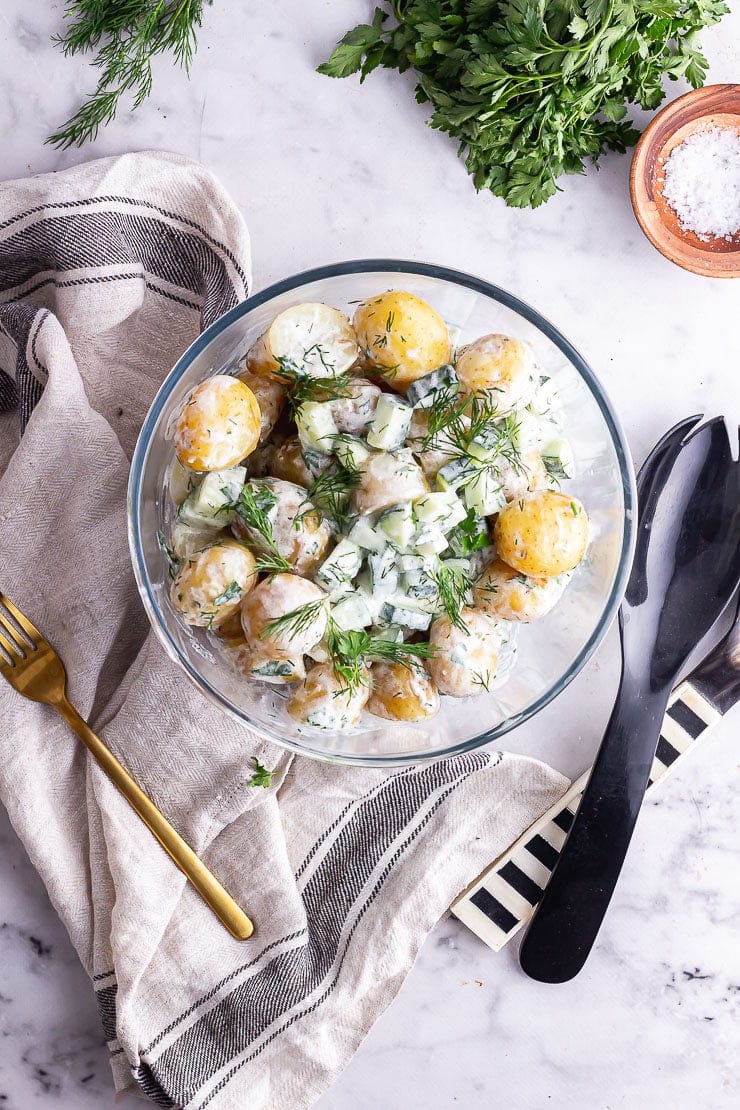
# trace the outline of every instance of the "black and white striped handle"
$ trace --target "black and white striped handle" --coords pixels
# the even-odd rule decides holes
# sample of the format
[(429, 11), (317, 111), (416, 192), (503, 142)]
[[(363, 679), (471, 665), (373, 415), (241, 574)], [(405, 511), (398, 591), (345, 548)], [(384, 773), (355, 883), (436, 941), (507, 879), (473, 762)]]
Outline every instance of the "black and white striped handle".
[[(516, 841), (512, 847), (481, 875), (452, 903), (451, 912), (491, 948), (497, 952), (531, 919), (565, 841), (590, 773), (586, 772), (572, 784), (566, 794)], [(673, 691), (662, 727), (648, 786), (648, 793), (656, 788), (692, 750), (723, 714), (687, 680)]]

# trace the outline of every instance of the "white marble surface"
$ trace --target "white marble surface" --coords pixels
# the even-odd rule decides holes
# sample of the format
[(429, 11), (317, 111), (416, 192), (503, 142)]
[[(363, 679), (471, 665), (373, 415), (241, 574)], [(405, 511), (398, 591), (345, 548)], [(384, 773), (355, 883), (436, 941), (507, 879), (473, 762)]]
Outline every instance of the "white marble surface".
[[(560, 325), (601, 375), (623, 420), (637, 461), (672, 422), (693, 411), (735, 413), (740, 409), (739, 288), (732, 282), (710, 282), (674, 268), (651, 249), (633, 220), (627, 197), (629, 157), (607, 157), (600, 172), (567, 181), (564, 192), (537, 212), (508, 210), (490, 195), (476, 196), (450, 142), (425, 126), (408, 77), (378, 72), (363, 86), (321, 78), (312, 71), (341, 33), (372, 10), (369, 0), (258, 3), (254, 0), (217, 0), (208, 12), (191, 81), (161, 64), (152, 100), (135, 116), (123, 116), (86, 150), (61, 154), (43, 145), (44, 136), (69, 113), (92, 82), (91, 70), (52, 51), (48, 36), (59, 28), (63, 4), (3, 0), (0, 12), (0, 133), (4, 135), (2, 175), (9, 178), (62, 167), (84, 158), (146, 147), (168, 148), (201, 159), (219, 175), (242, 208), (252, 230), (256, 286), (325, 261), (383, 255), (436, 261), (487, 277), (529, 301)], [(377, 1026), (319, 1110), (440, 1110), (447, 1107), (582, 1110), (642, 1109), (652, 1105), (709, 1110), (738, 1105), (740, 950), (733, 932), (740, 912), (735, 801), (737, 715), (733, 714), (646, 807), (624, 876), (594, 955), (579, 980), (558, 988), (534, 984), (519, 972), (514, 945), (495, 956), (453, 919), (434, 931), (398, 1000)], [(57, 1108), (100, 1110), (114, 1102), (106, 1055), (90, 986), (21, 846), (3, 815), (0, 819), (0, 1109)], [(573, 776), (587, 765), (607, 716), (617, 670), (614, 634), (563, 697), (512, 738), (511, 747), (546, 759)], [(738, 80), (740, 8), (735, 0), (733, 14), (705, 38), (712, 82)]]

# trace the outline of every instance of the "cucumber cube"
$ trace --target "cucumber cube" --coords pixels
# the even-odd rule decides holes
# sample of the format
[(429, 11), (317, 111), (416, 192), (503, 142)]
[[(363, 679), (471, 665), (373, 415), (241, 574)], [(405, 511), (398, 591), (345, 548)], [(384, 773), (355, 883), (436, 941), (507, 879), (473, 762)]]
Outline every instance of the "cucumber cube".
[(428, 527), (420, 530), (413, 542), (414, 550), (419, 554), (426, 556), (432, 556), (438, 554), (447, 548), (449, 543), (448, 539), (440, 529), (435, 527)]
[(407, 548), (415, 530), (412, 502), (403, 502), (386, 511), (378, 521), (378, 528), (382, 530), (390, 542), (398, 548)]
[(196, 488), (192, 490), (180, 507), (177, 518), (182, 522), (195, 528), (211, 528), (218, 530), (229, 524), (234, 516), (234, 510), (229, 507), (238, 499), (246, 478), (246, 469), (240, 465), (223, 471), (212, 471), (205, 476)]
[(332, 618), (339, 627), (345, 631), (360, 630), (371, 625), (373, 620), (372, 614), (361, 594), (355, 592), (340, 601), (332, 607), (331, 614)]
[(387, 544), (387, 537), (384, 532), (373, 526), (369, 517), (363, 516), (358, 518), (349, 532), (349, 539), (365, 550), (378, 552), (383, 550)]
[(331, 454), (334, 444), (334, 438), (338, 433), (338, 429), (334, 420), (330, 402), (312, 402), (308, 401), (301, 405), (296, 414), (296, 423), (300, 440), (303, 448), (311, 449), (326, 454)]
[(441, 531), (449, 531), (467, 516), (467, 509), (453, 490), (429, 492), (415, 500), (413, 504), (416, 521), (423, 525), (436, 524)]
[(478, 516), (483, 517), (499, 512), (506, 505), (506, 498), (497, 476), (489, 469), (483, 468), (464, 486), (463, 496), (466, 506)]
[(364, 461), (370, 456), (371, 452), (364, 442), (359, 438), (344, 434), (339, 436), (333, 443), (333, 450), (340, 463), (351, 470), (358, 470)]
[(367, 441), (370, 446), (379, 450), (392, 451), (402, 447), (409, 432), (413, 410), (408, 403), (395, 395), (382, 393), (378, 399), (377, 405), (370, 430), (367, 435)]
[(398, 586), (398, 574), (394, 551), (389, 547), (379, 553), (369, 553), (367, 561), (370, 574), (372, 593), (383, 597), (395, 592)]
[(563, 438), (551, 440), (542, 450), (542, 461), (549, 475), (556, 480), (565, 479), (572, 479), (575, 475), (575, 463), (572, 450), (567, 440)]
[(362, 555), (360, 547), (350, 539), (346, 538), (340, 541), (328, 557), (323, 562), (316, 573), (316, 579), (331, 590), (342, 583), (350, 581), (356, 576), (360, 569), (362, 561)]
[(413, 407), (429, 407), (434, 401), (436, 394), (443, 389), (453, 394), (457, 393), (459, 386), (459, 380), (452, 365), (445, 365), (418, 379), (410, 385), (406, 392), (406, 398)]

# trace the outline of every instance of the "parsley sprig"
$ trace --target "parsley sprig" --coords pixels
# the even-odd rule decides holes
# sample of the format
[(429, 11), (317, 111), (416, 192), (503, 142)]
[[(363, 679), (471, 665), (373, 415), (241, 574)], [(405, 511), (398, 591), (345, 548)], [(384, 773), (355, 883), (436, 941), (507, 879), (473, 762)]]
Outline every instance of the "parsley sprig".
[(255, 788), (260, 787), (267, 789), (271, 786), (271, 781), (276, 771), (266, 769), (254, 755), (251, 760), (254, 771), (251, 779), (248, 785)]
[(432, 105), (431, 126), (454, 137), (477, 190), (488, 189), (514, 207), (538, 206), (555, 194), (562, 174), (583, 173), (586, 160), (596, 163), (606, 150), (625, 151), (640, 134), (626, 117), (629, 103), (654, 110), (664, 98), (663, 80), (684, 78), (693, 88), (704, 84), (708, 66), (696, 40), (701, 30), (718, 22), (729, 8), (720, 0), (453, 0), (391, 0), (394, 22), (387, 24), (387, 12), (377, 7), (371, 24), (362, 24), (347, 33), (319, 72), (338, 78), (359, 72), (362, 80), (377, 67), (416, 71), (416, 101)]
[(367, 664), (375, 661), (400, 663), (406, 666), (413, 666), (414, 661), (430, 658), (433, 653), (432, 645), (425, 641), (413, 643), (405, 642), (395, 642), (375, 637), (365, 631), (344, 631), (334, 621), (330, 620), (327, 636), (328, 646), (335, 673), (344, 682), (347, 692), (351, 695), (366, 682), (365, 669)]

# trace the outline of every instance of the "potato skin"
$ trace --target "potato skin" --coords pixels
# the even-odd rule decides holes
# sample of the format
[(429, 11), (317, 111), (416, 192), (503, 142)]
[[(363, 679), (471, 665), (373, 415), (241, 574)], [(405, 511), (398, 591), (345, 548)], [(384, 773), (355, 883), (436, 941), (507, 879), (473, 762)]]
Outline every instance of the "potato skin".
[[(308, 489), (316, 479), (320, 471), (315, 472), (307, 466), (303, 454), (303, 449), (298, 437), (294, 437), (273, 448), (271, 452), (268, 468), (269, 473), (272, 477), (290, 482)], [(325, 464), (322, 463), (324, 469), (331, 465), (331, 456), (324, 456)]]
[[(218, 629), (239, 611), (243, 599), (252, 589), (257, 581), (256, 562), (254, 556), (246, 547), (234, 540), (228, 539), (217, 543), (194, 555), (185, 563), (176, 576), (171, 587), (171, 598), (173, 606), (189, 625)], [(232, 595), (217, 604), (216, 599), (227, 593)], [(238, 591), (232, 588), (234, 582), (239, 587)]]
[(253, 393), (259, 405), (261, 416), (259, 442), (260, 446), (267, 441), (280, 415), (286, 401), (286, 390), (280, 383), (256, 374), (244, 368), (237, 376)]
[(372, 714), (389, 720), (418, 721), (432, 717), (439, 711), (440, 701), (438, 690), (432, 678), (420, 663), (410, 658), (408, 666), (402, 663), (375, 663), (372, 668), (372, 689), (367, 707)]
[(350, 692), (344, 679), (335, 672), (333, 663), (317, 663), (308, 673), (304, 681), (293, 690), (286, 704), (287, 712), (297, 721), (320, 728), (333, 729), (345, 729), (357, 725), (370, 695), (370, 671), (365, 667), (362, 681)]
[(379, 452), (370, 456), (359, 468), (359, 482), (352, 495), (352, 505), (356, 512), (362, 515), (378, 511), (396, 504), (400, 501), (416, 498), (429, 491), (429, 485), (422, 471), (409, 450), (404, 449), (393, 453), (387, 452)]
[(356, 337), (350, 321), (340, 310), (319, 302), (306, 302), (286, 309), (279, 313), (247, 353), (247, 369), (252, 373), (279, 381), (285, 381), (285, 372), (279, 360), (286, 359), (285, 365), (294, 364), (312, 377), (330, 377), (347, 371), (355, 362), (358, 354)]
[(433, 621), (430, 632), (430, 642), (434, 651), (427, 662), (428, 670), (442, 693), (456, 697), (478, 695), (484, 692), (495, 677), (498, 664), (501, 635), (495, 621), (484, 613), (468, 607), (461, 610), (460, 615), (464, 628), (460, 628), (445, 614), (441, 614)]
[(174, 437), (177, 457), (183, 466), (193, 470), (206, 471), (226, 469), (236, 465), (254, 450), (259, 440), (261, 421), (260, 407), (253, 392), (239, 379), (224, 375), (215, 375), (202, 382), (193, 390), (184, 407), (177, 424)]
[(575, 497), (549, 490), (528, 494), (507, 504), (497, 517), (494, 527), (494, 539), (500, 558), (518, 572), (537, 577), (554, 577), (574, 569), (582, 559), (588, 543), (588, 519), (584, 506)]
[(363, 437), (370, 428), (381, 390), (376, 384), (365, 378), (358, 377), (349, 384), (344, 396), (330, 400), (330, 408), (339, 433)]
[(427, 303), (413, 294), (402, 291), (390, 291), (362, 302), (355, 311), (353, 323), (365, 364), (378, 370), (394, 390), (402, 393), (415, 380), (449, 362), (452, 354), (447, 326), (441, 316)]
[[(272, 512), (272, 536), (278, 551), (291, 565), (296, 574), (311, 578), (323, 559), (331, 537), (329, 526), (307, 498), (305, 488), (290, 482), (275, 478), (267, 478), (262, 481), (277, 497), (277, 504)], [(261, 537), (249, 529), (238, 517), (231, 526), (236, 537), (261, 546)]]
[(473, 588), (474, 607), (494, 618), (517, 622), (529, 622), (545, 616), (554, 606), (563, 594), (566, 584), (565, 577), (552, 578), (527, 576), (514, 569), (498, 558), (486, 566)]
[(525, 342), (500, 334), (488, 334), (463, 347), (458, 353), (455, 367), (463, 394), (490, 391), (500, 412), (504, 413), (527, 404), (533, 397), (537, 383), (536, 363), (531, 349)]

